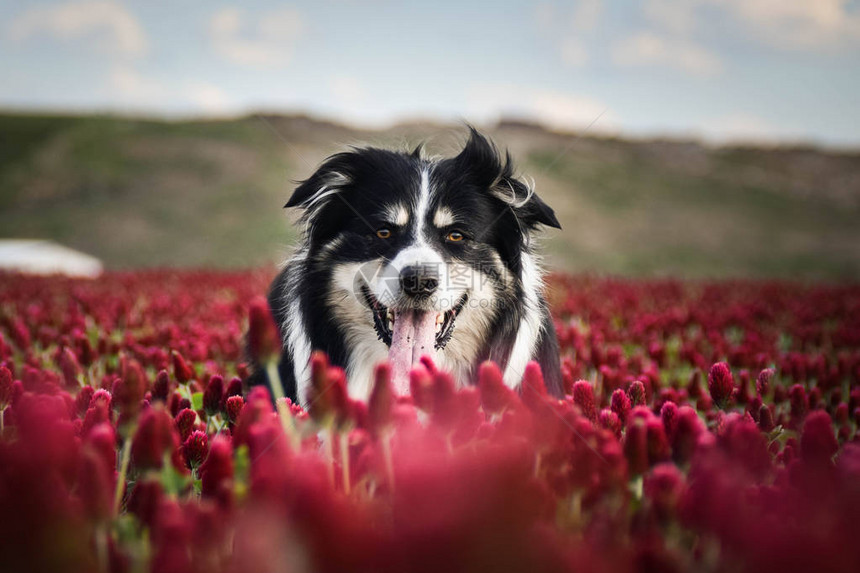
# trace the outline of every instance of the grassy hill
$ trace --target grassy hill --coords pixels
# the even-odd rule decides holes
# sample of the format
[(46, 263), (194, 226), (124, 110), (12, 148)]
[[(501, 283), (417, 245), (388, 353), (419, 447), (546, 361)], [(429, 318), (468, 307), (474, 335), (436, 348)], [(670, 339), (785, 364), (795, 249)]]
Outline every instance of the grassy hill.
[[(258, 116), (216, 121), (168, 121), (95, 116), (0, 115), (0, 237), (49, 238), (100, 257), (112, 268), (173, 265), (245, 267), (281, 260), (296, 234), (282, 207), (294, 181), (308, 176), (321, 159), (351, 143), (368, 143), (400, 147), (426, 140), (431, 153), (451, 153), (464, 138), (462, 126), (413, 124), (380, 131), (363, 131), (298, 116)], [(860, 279), (860, 153), (793, 148), (709, 147), (690, 141), (627, 140), (552, 133), (531, 125), (510, 122), (486, 130), (502, 146), (511, 148), (521, 171), (535, 179), (539, 193), (556, 209), (564, 230), (547, 234), (544, 244), (549, 265), (556, 269), (637, 275), (736, 276)]]

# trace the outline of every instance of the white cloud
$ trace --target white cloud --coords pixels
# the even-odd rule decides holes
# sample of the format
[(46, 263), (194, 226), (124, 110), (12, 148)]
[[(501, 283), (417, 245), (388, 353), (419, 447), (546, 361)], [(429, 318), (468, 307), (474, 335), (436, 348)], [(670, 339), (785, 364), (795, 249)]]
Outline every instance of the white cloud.
[(566, 64), (573, 67), (580, 67), (585, 65), (589, 60), (589, 53), (582, 40), (573, 36), (562, 39), (560, 45), (560, 50), (562, 61)]
[(91, 42), (101, 51), (129, 56), (141, 56), (148, 50), (148, 42), (143, 28), (137, 19), (123, 6), (115, 2), (107, 0), (80, 0), (49, 6), (33, 7), (26, 10), (13, 19), (7, 26), (7, 33), (12, 40), (23, 41), (44, 36), (65, 40), (85, 39)]
[(292, 8), (285, 8), (259, 15), (257, 18), (248, 18), (239, 8), (224, 8), (214, 14), (210, 22), (210, 35), (217, 53), (229, 61), (244, 66), (262, 68), (280, 67), (290, 62), (297, 38), (301, 35), (304, 25), (300, 14)]
[(108, 79), (108, 84), (111, 91), (126, 102), (138, 103), (155, 102), (164, 98), (168, 91), (165, 85), (157, 79), (144, 75), (132, 66), (124, 65), (116, 65), (110, 72)]
[(674, 38), (658, 34), (654, 32), (641, 32), (624, 39), (615, 45), (612, 51), (612, 59), (617, 65), (626, 66), (651, 66), (655, 65), (673, 67), (696, 75), (707, 76), (720, 72), (722, 68), (722, 63), (719, 57), (715, 54), (689, 40)]
[(582, 130), (592, 124), (591, 130), (597, 132), (613, 132), (617, 130), (617, 119), (612, 111), (603, 103), (590, 97), (551, 90), (530, 88), (526, 86), (509, 84), (475, 84), (468, 89), (466, 96), (467, 100), (468, 116), (478, 122), (493, 122), (506, 117), (534, 121), (550, 129), (563, 130)]
[(555, 5), (547, 3), (538, 4), (535, 8), (534, 15), (538, 30), (556, 45), (562, 61), (572, 67), (581, 67), (590, 61), (590, 56), (586, 41), (599, 23), (603, 10), (603, 0), (577, 0), (567, 9), (559, 9)]
[(140, 71), (137, 67), (125, 64), (113, 66), (109, 73), (105, 87), (107, 95), (114, 104), (129, 110), (149, 112), (166, 110), (220, 115), (235, 112), (237, 107), (224, 90), (213, 84), (197, 79), (190, 79), (183, 81), (167, 81), (163, 77)]
[(203, 112), (208, 113), (220, 114), (235, 111), (236, 107), (234, 103), (224, 90), (210, 83), (198, 81), (190, 81), (183, 91), (190, 104)]
[(697, 26), (697, 18), (696, 9), (708, 0), (645, 0), (642, 4), (642, 9), (646, 17), (652, 22), (677, 34), (690, 34)]
[(740, 24), (751, 38), (779, 49), (800, 49), (821, 48), (830, 49), (860, 44), (860, 9), (847, 0), (646, 0), (643, 4), (643, 12), (650, 21), (663, 29), (688, 36), (701, 27), (705, 18), (727, 17), (736, 24)]
[(364, 85), (356, 78), (352, 76), (344, 76), (340, 75), (329, 78), (329, 89), (336, 100), (341, 103), (349, 105), (353, 105), (366, 100), (366, 91)]
[(573, 29), (581, 31), (590, 31), (594, 29), (598, 23), (603, 10), (603, 0), (579, 0), (574, 3), (571, 24)]
[(860, 13), (856, 6), (849, 10), (850, 3), (845, 0), (816, 0), (798, 1), (776, 0), (727, 0), (724, 6), (733, 16), (746, 24), (754, 34), (775, 47), (788, 49), (817, 47), (831, 48), (847, 42), (854, 44), (860, 43)]

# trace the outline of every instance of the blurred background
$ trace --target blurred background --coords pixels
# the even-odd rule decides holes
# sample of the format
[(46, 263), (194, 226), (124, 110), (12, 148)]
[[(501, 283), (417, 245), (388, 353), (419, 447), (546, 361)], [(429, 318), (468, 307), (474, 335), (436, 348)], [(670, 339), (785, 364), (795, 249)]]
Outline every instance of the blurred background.
[(367, 143), (403, 147), (427, 140), (430, 153), (453, 153), (465, 137), (463, 122), (473, 122), (514, 153), (520, 172), (533, 178), (541, 195), (555, 208), (565, 230), (546, 234), (545, 247), (550, 268), (606, 274), (858, 280), (860, 276), (860, 57), (860, 1), (841, 0), (457, 1), (316, 0), (312, 2), (210, 1), (56, 0), (0, 3), (0, 240), (0, 262), (37, 260), (34, 248), (68, 261), (79, 255), (88, 269), (167, 266), (248, 267), (277, 263), (297, 235), (282, 207), (296, 180), (308, 177), (322, 158), (351, 144)]

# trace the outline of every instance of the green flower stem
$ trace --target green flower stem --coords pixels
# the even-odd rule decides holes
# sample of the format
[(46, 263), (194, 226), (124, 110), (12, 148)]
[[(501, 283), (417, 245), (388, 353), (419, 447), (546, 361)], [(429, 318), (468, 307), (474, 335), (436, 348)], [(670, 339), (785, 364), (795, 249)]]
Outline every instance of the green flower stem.
[(641, 501), (643, 496), (644, 477), (641, 475), (635, 477), (630, 485), (630, 490), (634, 497), (637, 501)]
[(99, 523), (96, 528), (95, 533), (95, 542), (99, 571), (106, 573), (109, 571), (108, 537), (108, 530), (104, 523)]
[(570, 520), (574, 527), (578, 529), (582, 526), (582, 499), (583, 495), (581, 491), (577, 491), (571, 495), (569, 502), (569, 513)]
[(128, 468), (130, 462), (131, 448), (131, 437), (126, 437), (123, 442), (120, 468), (115, 491), (114, 502), (114, 515), (119, 515), (123, 493), (125, 488), (125, 484)]
[(324, 441), (325, 455), (325, 459), (330, 486), (335, 487), (334, 449), (333, 442), (335, 438), (334, 424), (330, 421), (325, 429), (326, 435)]
[(343, 486), (346, 495), (350, 495), (351, 491), (349, 453), (349, 434), (347, 430), (339, 434), (340, 442), (341, 465)]

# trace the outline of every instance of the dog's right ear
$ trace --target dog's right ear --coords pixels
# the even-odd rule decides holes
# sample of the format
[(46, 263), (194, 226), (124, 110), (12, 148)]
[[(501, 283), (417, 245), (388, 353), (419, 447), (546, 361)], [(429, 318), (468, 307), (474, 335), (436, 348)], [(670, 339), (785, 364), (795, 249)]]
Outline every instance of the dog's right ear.
[(342, 191), (352, 180), (352, 164), (355, 153), (343, 152), (331, 156), (321, 165), (313, 175), (299, 184), (286, 204), (285, 208), (297, 207), (305, 209), (307, 216), (323, 207), (333, 195)]

